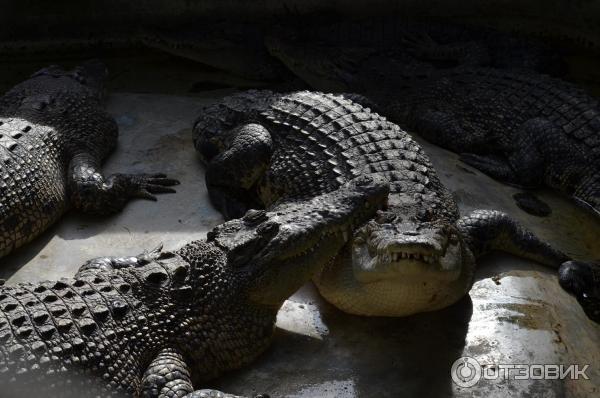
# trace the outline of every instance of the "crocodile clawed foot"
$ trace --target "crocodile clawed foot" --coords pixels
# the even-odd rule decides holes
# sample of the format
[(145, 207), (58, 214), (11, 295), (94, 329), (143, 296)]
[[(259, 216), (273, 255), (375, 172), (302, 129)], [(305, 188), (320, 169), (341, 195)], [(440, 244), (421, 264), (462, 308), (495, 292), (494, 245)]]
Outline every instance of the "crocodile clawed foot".
[(163, 246), (161, 242), (155, 249), (149, 251), (145, 251), (139, 255), (127, 257), (100, 257), (89, 260), (83, 265), (82, 265), (78, 271), (78, 275), (88, 271), (96, 272), (98, 270), (111, 270), (132, 267), (140, 267), (152, 262), (155, 261), (172, 257), (174, 253), (167, 251), (162, 251)]
[(177, 179), (167, 178), (166, 174), (159, 173), (154, 174), (141, 174), (129, 175), (131, 186), (132, 184), (132, 192), (130, 196), (154, 201), (158, 200), (154, 194), (163, 193), (176, 193), (175, 189), (169, 187), (181, 184)]
[(163, 245), (161, 242), (156, 248), (150, 251), (145, 251), (136, 257), (138, 261), (138, 267), (149, 263), (155, 261), (172, 257), (174, 253), (167, 251), (162, 251)]
[(592, 321), (600, 323), (600, 264), (577, 261), (567, 261), (560, 266), (559, 271), (559, 282), (562, 288), (571, 294), (575, 296), (586, 314)]

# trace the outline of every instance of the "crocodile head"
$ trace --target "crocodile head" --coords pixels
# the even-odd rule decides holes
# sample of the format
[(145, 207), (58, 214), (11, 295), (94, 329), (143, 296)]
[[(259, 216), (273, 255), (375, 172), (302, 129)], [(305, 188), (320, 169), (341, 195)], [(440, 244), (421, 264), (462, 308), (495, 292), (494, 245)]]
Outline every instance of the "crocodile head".
[(380, 211), (375, 218), (357, 230), (344, 255), (339, 257), (316, 278), (316, 283), (320, 291), (326, 299), (344, 311), (360, 315), (383, 316), (403, 316), (443, 308), (460, 299), (469, 288), (472, 277), (473, 260), (458, 231), (453, 224), (442, 220), (422, 221), (415, 219), (402, 219), (396, 212)]
[(211, 72), (225, 72), (255, 82), (255, 86), (262, 82), (275, 81), (290, 77), (289, 73), (279, 61), (270, 56), (264, 48), (262, 28), (257, 24), (248, 24), (240, 23), (233, 25), (227, 22), (213, 22), (206, 21), (192, 25), (178, 25), (176, 29), (162, 28), (145, 28), (139, 38), (146, 45), (176, 56), (192, 60), (215, 69)]
[(357, 231), (353, 243), (353, 267), (357, 280), (366, 283), (378, 282), (383, 279), (400, 279), (425, 277), (441, 281), (452, 281), (460, 274), (461, 254), (461, 241), (457, 230), (451, 226), (445, 223), (406, 221), (397, 222), (398, 216), (387, 212), (380, 212), (376, 218), (368, 223)]
[(245, 282), (251, 303), (278, 307), (329, 260), (335, 256), (351, 235), (354, 227), (360, 225), (372, 217), (377, 209), (382, 207), (387, 198), (388, 184), (368, 178), (360, 178), (336, 191), (316, 197), (309, 201), (299, 202), (294, 201), (276, 206), (271, 211), (251, 210), (242, 218), (229, 221), (216, 227), (209, 233), (207, 242), (221, 249), (226, 255), (228, 267)]

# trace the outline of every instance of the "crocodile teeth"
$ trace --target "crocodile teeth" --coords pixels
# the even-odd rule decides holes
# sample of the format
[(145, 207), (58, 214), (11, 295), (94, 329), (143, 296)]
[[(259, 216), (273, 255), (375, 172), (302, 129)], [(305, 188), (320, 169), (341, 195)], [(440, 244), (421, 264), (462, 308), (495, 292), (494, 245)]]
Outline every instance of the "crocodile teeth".
[(398, 262), (404, 260), (412, 260), (426, 263), (433, 264), (439, 261), (439, 256), (435, 254), (430, 255), (422, 253), (398, 252), (390, 252), (382, 249), (377, 251), (377, 256), (379, 257), (379, 261), (384, 262)]

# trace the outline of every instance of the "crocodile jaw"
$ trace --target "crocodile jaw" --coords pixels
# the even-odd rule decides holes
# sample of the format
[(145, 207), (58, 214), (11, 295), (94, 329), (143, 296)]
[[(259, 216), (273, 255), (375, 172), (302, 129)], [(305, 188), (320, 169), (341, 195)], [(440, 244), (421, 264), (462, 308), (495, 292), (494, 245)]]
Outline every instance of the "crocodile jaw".
[[(393, 234), (390, 228), (382, 229), (372, 223), (370, 228), (362, 228), (356, 232), (352, 243), (347, 244), (335, 260), (313, 279), (322, 296), (333, 305), (344, 311), (352, 314), (370, 316), (391, 316), (396, 317), (437, 310), (453, 304), (466, 294), (471, 285), (475, 264), (471, 254), (451, 228), (435, 228), (431, 226), (422, 228), (421, 233)], [(397, 231), (407, 230), (398, 227)]]
[(410, 280), (415, 282), (436, 280), (437, 281), (454, 281), (460, 276), (462, 260), (460, 243), (449, 244), (442, 253), (437, 253), (427, 248), (409, 244), (404, 247), (395, 247), (391, 250), (385, 250), (381, 253), (371, 254), (366, 244), (362, 243), (353, 244), (352, 266), (355, 277), (360, 283), (379, 283), (383, 281), (403, 281)]
[(469, 290), (472, 282), (475, 265), (473, 258), (459, 246), (455, 246), (460, 252), (461, 263), (457, 270), (443, 271), (432, 266), (408, 261), (402, 264), (402, 273), (395, 267), (388, 266), (386, 271), (379, 270), (373, 274), (363, 273), (359, 278), (354, 266), (349, 266), (349, 262), (360, 261), (355, 255), (351, 245), (347, 245), (334, 261), (313, 279), (321, 295), (329, 302), (343, 311), (352, 314), (364, 316), (378, 316), (399, 317), (441, 309), (453, 304), (462, 298)]
[(452, 281), (458, 278), (461, 272), (462, 258), (462, 241), (454, 227), (445, 223), (439, 223), (408, 221), (403, 221), (396, 218), (392, 221), (387, 220), (371, 221), (356, 231), (353, 238), (351, 263), (355, 278), (361, 283), (375, 283), (387, 280), (394, 281), (402, 280), (429, 281), (433, 280), (442, 281)]

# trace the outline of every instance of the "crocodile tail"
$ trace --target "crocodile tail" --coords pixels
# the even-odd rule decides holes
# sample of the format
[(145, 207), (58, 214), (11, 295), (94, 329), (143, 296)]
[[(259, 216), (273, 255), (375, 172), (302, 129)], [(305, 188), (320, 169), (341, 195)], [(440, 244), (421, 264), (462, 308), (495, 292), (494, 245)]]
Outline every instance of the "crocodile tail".
[(457, 225), (469, 247), (476, 258), (484, 255), (492, 251), (503, 251), (524, 258), (529, 259), (556, 269), (564, 262), (570, 260), (569, 256), (549, 245), (504, 212), (489, 210), (475, 210), (458, 220)]

